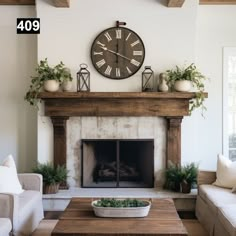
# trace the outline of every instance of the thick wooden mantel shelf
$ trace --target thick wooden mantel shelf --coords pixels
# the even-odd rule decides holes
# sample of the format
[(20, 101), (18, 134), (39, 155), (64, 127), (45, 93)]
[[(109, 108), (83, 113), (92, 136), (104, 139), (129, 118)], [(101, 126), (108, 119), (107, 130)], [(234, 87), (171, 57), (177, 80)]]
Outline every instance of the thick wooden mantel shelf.
[[(136, 116), (158, 116), (165, 117), (167, 121), (167, 145), (166, 162), (171, 161), (174, 163), (181, 163), (181, 124), (183, 116), (189, 115), (189, 101), (195, 97), (195, 93), (185, 93), (173, 92), (169, 93), (155, 92), (78, 92), (59, 92), (51, 93), (43, 92), (38, 95), (45, 103), (45, 115), (50, 116), (53, 124), (54, 136), (54, 165), (66, 165), (66, 149), (67, 133), (66, 129), (67, 120), (72, 116)], [(207, 97), (207, 92), (204, 96)]]
[(61, 92), (51, 93), (43, 92), (39, 94), (40, 98), (45, 101), (45, 115), (48, 116), (120, 116), (185, 116), (189, 115), (189, 101), (195, 97), (195, 93), (185, 93), (173, 92), (169, 93), (153, 92), (77, 92)]

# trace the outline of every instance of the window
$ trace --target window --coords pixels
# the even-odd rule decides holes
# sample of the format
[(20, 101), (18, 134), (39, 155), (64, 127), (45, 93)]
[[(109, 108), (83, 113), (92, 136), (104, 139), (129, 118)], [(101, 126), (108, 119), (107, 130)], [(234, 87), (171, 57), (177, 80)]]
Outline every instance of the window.
[(224, 49), (224, 56), (223, 61), (224, 59), (223, 72), (223, 143), (224, 153), (228, 155), (231, 160), (236, 161), (236, 48), (234, 47), (227, 47), (225, 48)]

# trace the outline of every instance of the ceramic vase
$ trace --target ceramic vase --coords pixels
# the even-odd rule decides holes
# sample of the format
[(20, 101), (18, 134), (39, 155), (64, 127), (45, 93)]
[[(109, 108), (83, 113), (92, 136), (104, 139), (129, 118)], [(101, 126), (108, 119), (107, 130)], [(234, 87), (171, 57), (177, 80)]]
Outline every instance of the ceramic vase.
[(66, 92), (72, 91), (73, 84), (72, 81), (64, 81), (62, 84), (62, 90), (64, 91), (68, 91)]
[(44, 90), (48, 92), (55, 92), (59, 90), (59, 86), (60, 86), (59, 82), (55, 80), (46, 80), (44, 83)]
[(168, 92), (169, 87), (168, 87), (166, 79), (167, 75), (165, 73), (161, 73), (159, 76), (159, 81), (158, 90), (162, 92)]
[(182, 92), (189, 92), (191, 90), (192, 86), (192, 82), (187, 80), (179, 80), (175, 82), (174, 87), (175, 91)]

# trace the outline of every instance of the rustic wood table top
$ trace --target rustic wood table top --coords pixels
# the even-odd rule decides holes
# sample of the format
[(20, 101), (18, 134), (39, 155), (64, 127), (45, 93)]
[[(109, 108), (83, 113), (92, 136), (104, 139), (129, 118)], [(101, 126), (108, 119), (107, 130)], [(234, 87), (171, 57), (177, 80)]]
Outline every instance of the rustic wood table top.
[(63, 213), (52, 232), (52, 236), (88, 236), (93, 236), (97, 235), (101, 236), (114, 235), (132, 236), (136, 235), (141, 236), (139, 235), (172, 236), (187, 236), (188, 234), (180, 219), (176, 210), (172, 199), (152, 199), (152, 203), (150, 211), (147, 217), (141, 218), (101, 218), (95, 216), (91, 204), (92, 200), (96, 200), (89, 198), (72, 198), (69, 204)]

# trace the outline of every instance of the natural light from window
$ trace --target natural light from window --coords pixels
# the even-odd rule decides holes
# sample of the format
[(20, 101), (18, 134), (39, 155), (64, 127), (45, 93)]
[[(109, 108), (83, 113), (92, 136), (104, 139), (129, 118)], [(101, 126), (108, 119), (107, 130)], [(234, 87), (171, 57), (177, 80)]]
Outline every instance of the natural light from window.
[(224, 83), (223, 81), (224, 89), (224, 100), (223, 104), (224, 108), (224, 116), (223, 114), (224, 122), (224, 150), (228, 155), (230, 159), (236, 161), (236, 48), (231, 47), (233, 48), (226, 47), (228, 48), (224, 48)]

